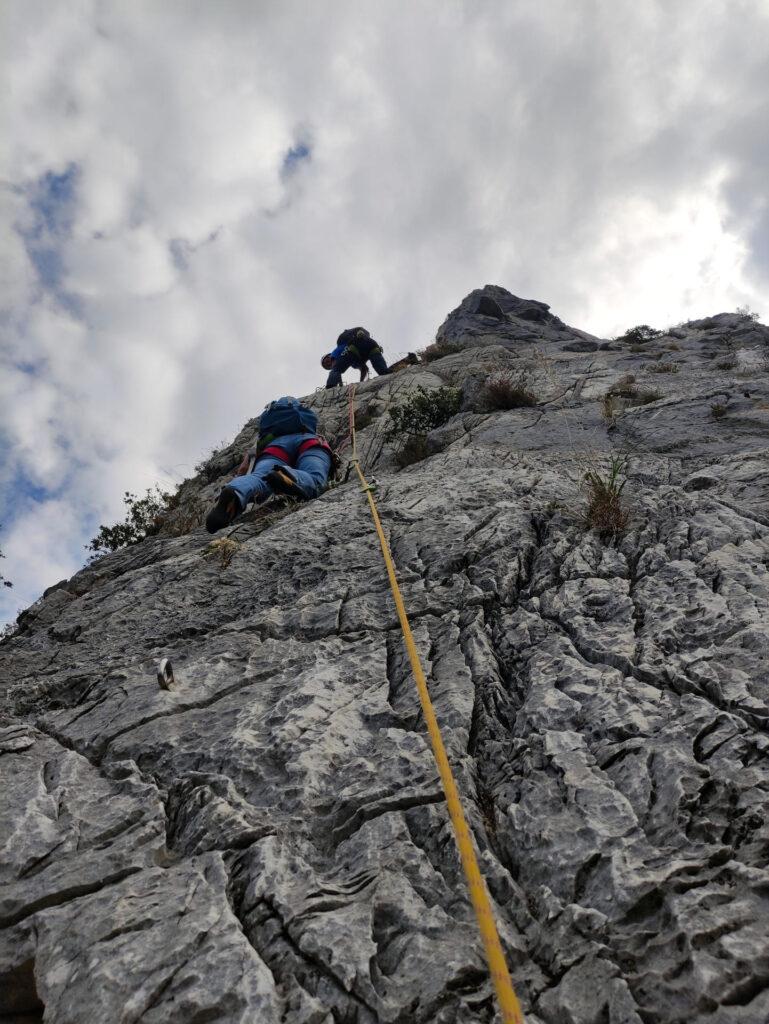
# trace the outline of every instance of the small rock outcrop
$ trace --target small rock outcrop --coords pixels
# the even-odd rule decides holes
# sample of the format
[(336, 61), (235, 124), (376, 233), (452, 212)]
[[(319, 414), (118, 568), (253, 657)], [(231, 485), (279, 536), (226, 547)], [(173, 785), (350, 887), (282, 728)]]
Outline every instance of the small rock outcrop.
[[(769, 371), (769, 330), (744, 314), (727, 314), (607, 341), (564, 325), (545, 305), (489, 285), (469, 295), (439, 328), (428, 362), (358, 386), (359, 452), (372, 477), (436, 708), (497, 914), (508, 962), (529, 1024), (759, 1024), (769, 1018)], [(218, 548), (200, 525), (206, 509), (253, 439), (255, 420), (182, 487), (158, 535), (94, 562), (25, 611), (16, 634), (0, 644), (0, 844), (0, 1020), (57, 1024), (234, 1022), (276, 1024), (488, 1024), (497, 1018), (492, 992), (367, 505), (352, 475), (309, 504), (270, 504), (239, 519)], [(387, 434), (388, 410), (416, 392), (461, 388), (460, 411), (426, 434), (411, 465)], [(586, 476), (606, 481), (614, 471), (627, 521), (610, 531), (587, 520)], [(326, 434), (345, 452), (348, 397), (343, 389), (310, 395)], [(162, 690), (155, 676), (161, 657), (173, 662), (174, 684)]]

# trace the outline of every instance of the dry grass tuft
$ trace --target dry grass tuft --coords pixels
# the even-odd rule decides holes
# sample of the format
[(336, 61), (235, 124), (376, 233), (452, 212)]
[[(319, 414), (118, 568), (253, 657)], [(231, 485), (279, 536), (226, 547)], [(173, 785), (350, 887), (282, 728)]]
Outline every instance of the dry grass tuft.
[(428, 364), (449, 355), (462, 351), (462, 347), (457, 344), (446, 342), (435, 342), (418, 353), (423, 364)]
[(521, 371), (516, 374), (500, 372), (491, 375), (486, 382), (484, 393), (485, 404), (490, 411), (512, 409), (536, 406), (538, 398), (532, 390), (530, 376), (526, 371)]
[(657, 373), (678, 373), (680, 370), (680, 364), (673, 362), (659, 362), (654, 364), (649, 364), (646, 368), (648, 372)]
[(610, 391), (603, 396), (602, 403), (602, 415), (607, 420), (612, 421), (621, 410), (621, 406), (616, 395)]
[(722, 371), (730, 371), (736, 369), (738, 362), (735, 356), (732, 356), (715, 363), (715, 368)]
[(216, 560), (222, 568), (227, 568), (230, 564), (234, 556), (242, 545), (228, 537), (223, 537), (215, 540), (208, 544), (203, 553), (205, 558), (211, 560)]
[(620, 379), (604, 396), (602, 400), (602, 413), (605, 418), (610, 420), (617, 416), (622, 410), (624, 405), (629, 408), (640, 406), (657, 401), (663, 397), (662, 392), (655, 389), (641, 389), (635, 383), (635, 377), (631, 374)]

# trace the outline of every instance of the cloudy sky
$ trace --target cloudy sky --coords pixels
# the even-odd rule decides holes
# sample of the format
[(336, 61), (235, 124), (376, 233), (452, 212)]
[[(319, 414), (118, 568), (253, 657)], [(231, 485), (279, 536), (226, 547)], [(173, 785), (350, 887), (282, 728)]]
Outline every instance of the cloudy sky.
[(606, 337), (642, 321), (659, 326), (748, 304), (767, 320), (769, 273), (769, 0), (215, 0), (4, 0), (0, 22), (3, 76), (0, 160), (0, 547), (6, 556), (0, 570), (16, 586), (0, 589), (0, 623), (79, 567), (97, 526), (121, 518), (123, 491), (177, 482), (275, 395), (310, 392), (323, 381), (318, 361), (344, 327), (364, 323), (390, 356), (429, 344), (440, 321), (471, 289), (490, 282), (547, 302), (564, 321)]

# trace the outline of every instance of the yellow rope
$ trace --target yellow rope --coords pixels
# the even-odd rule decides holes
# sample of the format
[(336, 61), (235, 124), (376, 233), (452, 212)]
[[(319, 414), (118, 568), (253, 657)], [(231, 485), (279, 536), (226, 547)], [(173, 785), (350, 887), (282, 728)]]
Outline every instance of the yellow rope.
[(352, 461), (368, 501), (380, 543), (393, 596), (417, 688), (434, 756), (442, 783), (459, 853), (484, 946), (490, 974), (495, 988), (503, 1024), (524, 1024), (524, 1019), (510, 977), (498, 933), (488, 893), (479, 868), (472, 840), (429, 693), (426, 679), (407, 616), (388, 543), (384, 533), (372, 491), (361, 469), (358, 458), (354, 417), (354, 384), (349, 391), (349, 412), (352, 443)]

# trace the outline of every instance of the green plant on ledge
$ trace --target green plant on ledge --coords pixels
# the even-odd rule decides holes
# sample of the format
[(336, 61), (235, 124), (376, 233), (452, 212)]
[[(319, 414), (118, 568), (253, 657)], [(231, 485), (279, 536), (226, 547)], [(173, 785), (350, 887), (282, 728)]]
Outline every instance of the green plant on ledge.
[(661, 336), (662, 332), (647, 325), (641, 324), (630, 329), (613, 340), (625, 342), (631, 345), (644, 345), (648, 342)]
[(460, 407), (461, 393), (458, 388), (447, 386), (428, 391), (421, 384), (403, 403), (389, 409), (390, 422), (385, 432), (385, 440), (390, 441), (399, 440), (409, 435), (424, 434), (442, 425), (458, 412)]
[(629, 519), (629, 513), (622, 499), (622, 493), (627, 481), (626, 475), (628, 458), (623, 456), (612, 456), (605, 471), (592, 468), (585, 472), (583, 479), (587, 490), (587, 505), (583, 514), (584, 525), (589, 529), (595, 530), (602, 539), (608, 540), (616, 537), (626, 529)]
[(140, 498), (130, 492), (125, 492), (123, 500), (127, 510), (124, 521), (110, 526), (100, 525), (98, 534), (86, 546), (86, 550), (94, 552), (94, 558), (138, 542), (150, 536), (157, 534), (167, 513), (174, 508), (178, 500), (174, 495), (164, 492), (156, 485), (154, 489), (148, 488), (144, 497)]

